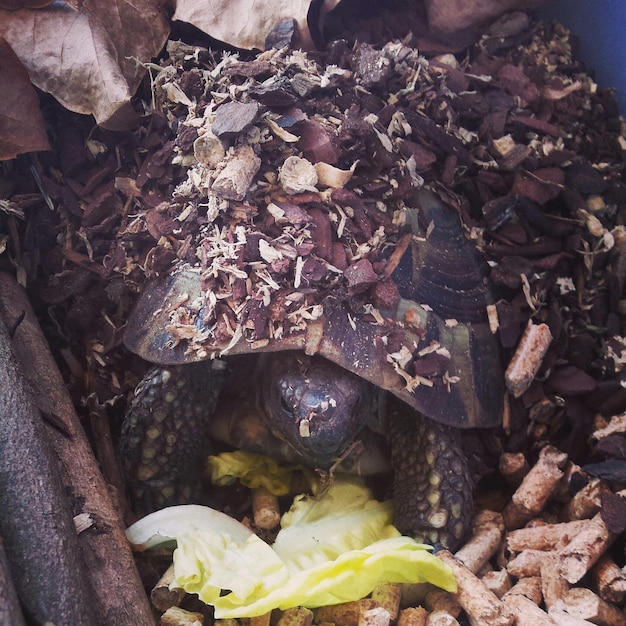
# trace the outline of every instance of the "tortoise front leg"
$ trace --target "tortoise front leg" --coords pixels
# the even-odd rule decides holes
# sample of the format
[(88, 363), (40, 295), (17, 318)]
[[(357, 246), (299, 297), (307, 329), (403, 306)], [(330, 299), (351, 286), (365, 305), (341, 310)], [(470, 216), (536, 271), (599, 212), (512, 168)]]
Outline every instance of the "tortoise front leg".
[(169, 505), (201, 501), (201, 485), (205, 459), (208, 452), (208, 423), (214, 411), (225, 376), (225, 370), (214, 361), (180, 366), (151, 368), (137, 387), (122, 424), (118, 449), (121, 463), (136, 513), (142, 515)]
[(413, 536), (416, 540), (433, 545), (438, 544), (451, 550), (456, 549), (464, 537), (469, 526), (473, 511), (473, 482), (468, 466), (468, 462), (462, 447), (460, 430), (439, 424), (407, 409), (391, 415), (389, 427), (390, 432), (392, 465), (394, 472), (393, 488), (394, 510), (394, 524), (402, 533)]

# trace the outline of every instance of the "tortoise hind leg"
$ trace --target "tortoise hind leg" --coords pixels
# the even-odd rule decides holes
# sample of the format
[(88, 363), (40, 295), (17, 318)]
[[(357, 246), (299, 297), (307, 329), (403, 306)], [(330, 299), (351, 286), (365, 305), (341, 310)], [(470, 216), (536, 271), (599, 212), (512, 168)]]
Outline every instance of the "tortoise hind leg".
[(391, 441), (392, 466), (394, 470), (393, 493), (395, 514), (394, 519), (395, 526), (403, 533), (414, 537), (419, 541), (433, 545), (439, 544), (448, 549), (455, 550), (460, 544), (469, 526), (473, 511), (473, 482), (466, 457), (462, 449), (461, 434), (458, 429), (439, 424), (418, 414), (395, 414), (391, 415), (389, 428)]
[(209, 444), (207, 434), (209, 421), (213, 413), (225, 376), (224, 367), (215, 367), (216, 361), (180, 366), (151, 368), (138, 386), (127, 410), (121, 429), (118, 453), (136, 514), (143, 515), (168, 505), (201, 501), (201, 478)]

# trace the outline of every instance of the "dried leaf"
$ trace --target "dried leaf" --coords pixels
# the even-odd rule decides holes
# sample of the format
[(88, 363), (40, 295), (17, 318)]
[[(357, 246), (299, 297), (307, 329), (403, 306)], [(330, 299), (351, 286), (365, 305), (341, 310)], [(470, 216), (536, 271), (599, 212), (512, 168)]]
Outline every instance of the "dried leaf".
[(595, 453), (604, 457), (622, 461), (626, 461), (626, 436), (622, 433), (616, 433), (602, 438), (594, 448)]
[(592, 463), (582, 466), (583, 470), (592, 476), (605, 480), (623, 483), (626, 479), (626, 462), (620, 460), (611, 459), (598, 463)]
[[(266, 39), (276, 26), (285, 20), (294, 19), (301, 46), (307, 49), (316, 49), (307, 21), (308, 13), (313, 0), (275, 0), (271, 2), (264, 2), (244, 0), (178, 0), (175, 12), (172, 19), (189, 23), (215, 38), (226, 43), (242, 49), (266, 49)], [(338, 4), (340, 0), (325, 0), (320, 11), (321, 18)]]
[(32, 86), (27, 72), (7, 42), (0, 36), (0, 74), (3, 78), (4, 96), (0, 102), (0, 160), (12, 159), (17, 155), (23, 153), (50, 149), (47, 136), (45, 123), (39, 108), (38, 98)]
[(87, 0), (78, 12), (65, 4), (56, 3), (40, 11), (21, 10), (12, 12), (0, 10), (0, 33), (5, 37), (29, 72), (32, 82), (42, 90), (50, 93), (66, 107), (75, 112), (94, 115), (98, 123), (112, 129), (123, 129), (135, 122), (136, 116), (130, 105), (130, 100), (145, 73), (142, 63), (150, 61), (162, 47), (168, 35), (168, 26), (164, 15), (153, 0), (126, 1)]

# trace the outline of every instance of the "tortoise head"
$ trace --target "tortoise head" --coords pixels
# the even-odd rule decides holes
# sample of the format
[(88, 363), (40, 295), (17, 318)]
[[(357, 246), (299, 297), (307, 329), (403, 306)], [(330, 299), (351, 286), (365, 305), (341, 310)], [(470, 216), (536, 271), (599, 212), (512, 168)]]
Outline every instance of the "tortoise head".
[(328, 470), (337, 460), (355, 438), (366, 422), (371, 408), (371, 387), (363, 379), (320, 357), (309, 357), (301, 353), (283, 352), (264, 356), (260, 361), (261, 383), (259, 387), (260, 401), (268, 425), (275, 435), (284, 440), (302, 457), (315, 467)]

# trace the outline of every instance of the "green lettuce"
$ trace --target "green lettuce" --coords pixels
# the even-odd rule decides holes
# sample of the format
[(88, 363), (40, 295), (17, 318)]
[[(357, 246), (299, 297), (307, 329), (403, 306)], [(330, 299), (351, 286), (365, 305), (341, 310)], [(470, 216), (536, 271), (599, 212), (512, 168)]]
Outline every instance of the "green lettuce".
[[(242, 526), (242, 531), (232, 532), (231, 522), (222, 526), (221, 519), (211, 514), (203, 516), (209, 523), (197, 522), (194, 515), (185, 515), (185, 524), (159, 531), (162, 538), (174, 536), (177, 542), (174, 558), (175, 580), (173, 584), (199, 596), (201, 600), (214, 606), (216, 618), (249, 617), (263, 614), (275, 608), (285, 609), (296, 606), (317, 607), (360, 599), (368, 595), (379, 582), (415, 583), (429, 582), (449, 591), (455, 591), (456, 583), (450, 568), (430, 552), (428, 547), (400, 534), (392, 524), (392, 508), (389, 502), (377, 502), (358, 478), (336, 478), (333, 484), (318, 497), (298, 496), (281, 521), (281, 529), (272, 547)], [(149, 539), (131, 528), (128, 532), (132, 543), (145, 544)], [(148, 533), (166, 524), (145, 523)]]

